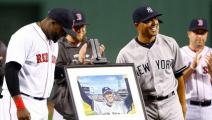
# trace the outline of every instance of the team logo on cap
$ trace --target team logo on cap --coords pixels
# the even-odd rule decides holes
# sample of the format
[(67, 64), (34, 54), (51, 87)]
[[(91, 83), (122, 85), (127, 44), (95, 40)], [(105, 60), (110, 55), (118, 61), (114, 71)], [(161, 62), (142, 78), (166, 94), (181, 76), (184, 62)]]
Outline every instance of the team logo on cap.
[(77, 16), (76, 20), (80, 20), (78, 21), (82, 20), (82, 15), (80, 13), (76, 13), (76, 18)]
[(204, 20), (200, 19), (198, 21), (198, 26), (203, 26), (203, 21)]
[(152, 13), (153, 12), (152, 8), (148, 7), (147, 8), (148, 13)]

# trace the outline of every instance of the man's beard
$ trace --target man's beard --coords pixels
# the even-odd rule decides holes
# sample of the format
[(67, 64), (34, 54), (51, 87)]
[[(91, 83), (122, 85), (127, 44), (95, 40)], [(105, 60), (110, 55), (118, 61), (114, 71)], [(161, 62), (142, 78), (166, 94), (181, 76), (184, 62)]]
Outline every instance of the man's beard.
[(52, 40), (55, 44), (61, 37), (67, 35), (64, 33), (62, 34), (58, 35), (60, 34), (56, 34), (52, 35), (51, 41)]
[(56, 36), (52, 38), (52, 40), (55, 44), (57, 42), (60, 37)]
[(83, 36), (81, 39), (76, 36), (72, 36), (74, 40), (78, 42), (82, 42), (86, 40), (84, 39), (87, 37)]

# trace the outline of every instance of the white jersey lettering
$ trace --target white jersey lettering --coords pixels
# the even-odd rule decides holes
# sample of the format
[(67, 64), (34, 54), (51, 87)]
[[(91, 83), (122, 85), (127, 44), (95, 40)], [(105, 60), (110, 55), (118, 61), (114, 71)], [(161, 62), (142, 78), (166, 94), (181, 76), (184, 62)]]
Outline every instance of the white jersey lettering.
[(157, 60), (155, 61), (158, 69), (171, 69), (173, 64), (174, 59), (173, 61), (173, 59), (168, 59), (170, 60)]

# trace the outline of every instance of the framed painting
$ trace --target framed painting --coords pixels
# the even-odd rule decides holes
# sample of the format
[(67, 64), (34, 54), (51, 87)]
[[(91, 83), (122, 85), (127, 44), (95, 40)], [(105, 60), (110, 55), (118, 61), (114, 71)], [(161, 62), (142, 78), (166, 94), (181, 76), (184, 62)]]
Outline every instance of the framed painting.
[(83, 65), (65, 66), (65, 72), (67, 80), (69, 91), (72, 98), (72, 102), (75, 109), (75, 113), (78, 120), (147, 120), (143, 99), (140, 87), (139, 87), (137, 79), (135, 75), (134, 64), (98, 64), (94, 65)]

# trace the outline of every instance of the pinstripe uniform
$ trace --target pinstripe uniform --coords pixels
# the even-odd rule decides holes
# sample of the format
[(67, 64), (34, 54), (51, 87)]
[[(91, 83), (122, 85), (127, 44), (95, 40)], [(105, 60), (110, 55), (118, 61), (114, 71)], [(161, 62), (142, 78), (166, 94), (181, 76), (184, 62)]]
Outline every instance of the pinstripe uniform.
[[(175, 120), (179, 120), (183, 119), (182, 109), (179, 100), (176, 90), (178, 85), (177, 79), (174, 77), (180, 75), (185, 68), (184, 66), (179, 48), (175, 40), (172, 38), (164, 35), (158, 34), (154, 43), (151, 48), (149, 48), (142, 46), (137, 39), (132, 39), (125, 47), (121, 49), (117, 57), (116, 63), (134, 63), (135, 65), (136, 72), (142, 91), (146, 107), (148, 117), (150, 120), (161, 119)], [(153, 101), (149, 100), (147, 96), (151, 96), (163, 96), (164, 99), (160, 100), (155, 100)], [(171, 94), (173, 91), (175, 95)]]
[(94, 105), (92, 106), (94, 106), (94, 110), (97, 114), (108, 115), (124, 114), (127, 114), (129, 110), (128, 109), (126, 105), (125, 106), (125, 101), (114, 101), (111, 106), (109, 106), (105, 103), (107, 102), (101, 102), (93, 101)]
[[(203, 49), (200, 54), (202, 56), (200, 60), (200, 62), (196, 68), (193, 72), (191, 76), (187, 81), (186, 79), (186, 90), (187, 108), (187, 120), (211, 120), (212, 118), (212, 105), (206, 104), (205, 106), (199, 105), (194, 105), (189, 102), (194, 101), (203, 101), (207, 100), (211, 101), (212, 99), (212, 93), (211, 76), (209, 75), (207, 65), (205, 61), (205, 56), (212, 52), (212, 49), (211, 49), (206, 46)], [(181, 48), (181, 50), (184, 60), (184, 61), (188, 68), (193, 61), (193, 60), (196, 55), (197, 54), (188, 47), (189, 46), (185, 46)]]

